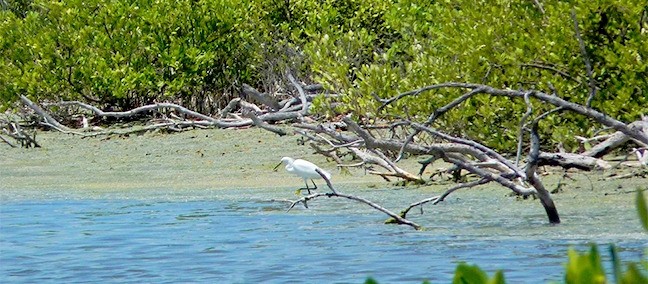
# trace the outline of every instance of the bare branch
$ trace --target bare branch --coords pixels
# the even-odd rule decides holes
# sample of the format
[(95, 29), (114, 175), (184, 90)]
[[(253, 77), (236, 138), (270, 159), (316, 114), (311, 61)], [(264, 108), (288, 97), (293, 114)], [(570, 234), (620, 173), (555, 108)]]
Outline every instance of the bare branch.
[(367, 205), (379, 211), (384, 213), (394, 220), (389, 223), (394, 223), (411, 226), (413, 228), (421, 231), (422, 227), (416, 223), (404, 218), (381, 206), (371, 201), (361, 197), (346, 194), (338, 192), (336, 193), (317, 193), (302, 197), (298, 200), (293, 202), (290, 206), (288, 210), (292, 209), (295, 205), (299, 203), (306, 204), (307, 201), (313, 200), (320, 197), (334, 197), (343, 198), (356, 201)]
[(243, 84), (242, 89), (244, 94), (248, 95), (249, 96), (258, 103), (260, 103), (269, 107), (273, 110), (279, 110), (280, 108), (279, 104), (276, 99), (275, 99), (269, 95), (266, 94), (258, 91), (252, 87), (246, 84)]
[(597, 90), (596, 82), (593, 75), (592, 65), (591, 65), (589, 56), (586, 49), (584, 42), (581, 36), (578, 22), (576, 14), (574, 9), (572, 7), (571, 13), (571, 17), (574, 23), (574, 28), (576, 37), (578, 40), (581, 51), (585, 65), (586, 69), (586, 74), (589, 80), (589, 84), (588, 85), (590, 89), (590, 93), (585, 105), (588, 107), (591, 107), (591, 103), (593, 99), (596, 94)]
[(12, 143), (2, 136), (0, 134), (0, 140), (1, 140), (5, 143), (9, 145), (10, 147), (15, 148), (16, 148), (16, 146), (12, 144)]
[(297, 89), (300, 96), (300, 99), (302, 103), (302, 107), (301, 114), (303, 115), (307, 115), (308, 111), (308, 105), (305, 92), (301, 86), (292, 75), (290, 72), (287, 72), (287, 76), (290, 81), (296, 89)]
[[(637, 127), (633, 127), (608, 116), (589, 107), (570, 102), (556, 96), (537, 91), (531, 91), (530, 96), (537, 99), (591, 118), (600, 123), (622, 132), (630, 137), (648, 145), (648, 133), (644, 132), (642, 128)], [(480, 90), (474, 94), (480, 93), (515, 98), (523, 98), (527, 92), (518, 91), (514, 90), (496, 89), (492, 87), (479, 84), (448, 82), (449, 83), (438, 84), (425, 87), (413, 91), (407, 92), (388, 100), (391, 103), (405, 96), (417, 95), (424, 91), (445, 88), (463, 88)]]
[(532, 114), (533, 109), (530, 101), (529, 96), (530, 93), (526, 93), (524, 97), (525, 105), (526, 103), (527, 108), (525, 113), (521, 119), (519, 124), (518, 135), (518, 140), (516, 158), (515, 163), (514, 163), (516, 167), (519, 166), (519, 161), (521, 154), (522, 150), (523, 138), (524, 130), (526, 123), (527, 118)]
[(453, 186), (441, 195), (421, 200), (411, 204), (399, 214), (401, 217), (406, 218), (407, 213), (414, 207), (421, 206), (427, 203), (431, 202), (435, 205), (444, 200), (448, 196), (455, 191), (462, 188), (470, 188), (490, 182), (488, 179), (479, 179), (481, 180), (470, 181), (472, 182), (463, 183)]
[[(416, 123), (412, 123), (412, 127), (418, 130), (425, 131), (440, 138), (447, 140), (451, 142), (462, 144), (470, 146), (481, 151), (485, 154), (495, 159), (499, 162), (505, 165), (510, 171), (515, 172), (519, 176), (525, 178), (525, 173), (521, 171), (518, 167), (512, 164), (505, 158), (498, 153), (487, 147), (477, 142), (470, 140), (454, 137), (425, 126)], [(473, 154), (474, 156), (482, 161), (486, 160), (485, 158), (477, 154)]]
[(567, 79), (572, 80), (580, 84), (582, 84), (582, 82), (576, 78), (575, 78), (564, 71), (558, 69), (554, 67), (535, 63), (524, 63), (526, 64), (522, 64), (519, 66), (526, 67), (530, 67), (547, 70), (552, 71), (558, 74)]
[(44, 119), (46, 123), (53, 125), (60, 129), (62, 129), (67, 131), (71, 130), (69, 128), (61, 124), (56, 120), (49, 115), (46, 111), (23, 95), (21, 95), (20, 98), (23, 103), (28, 106), (32, 109)]
[(489, 180), (494, 181), (505, 187), (510, 189), (517, 194), (524, 196), (533, 195), (536, 191), (533, 189), (523, 187), (514, 183), (508, 179), (499, 174), (492, 173), (470, 164), (462, 161), (454, 157), (446, 156), (444, 158), (445, 161), (452, 163), (476, 175)]

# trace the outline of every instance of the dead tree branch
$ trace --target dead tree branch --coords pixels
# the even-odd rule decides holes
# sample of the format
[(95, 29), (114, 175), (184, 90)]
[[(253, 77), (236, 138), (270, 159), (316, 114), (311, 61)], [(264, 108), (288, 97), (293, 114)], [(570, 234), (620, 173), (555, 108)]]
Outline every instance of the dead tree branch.
[(288, 73), (287, 71), (287, 76), (290, 81), (293, 85), (298, 91), (301, 102), (302, 107), (301, 112), (302, 115), (307, 115), (308, 111), (308, 105), (305, 92), (304, 91), (302, 87), (296, 80), (289, 71)]
[(597, 90), (596, 82), (593, 75), (592, 65), (591, 65), (589, 56), (586, 49), (585, 44), (583, 40), (581, 35), (577, 18), (576, 14), (574, 9), (572, 7), (571, 13), (571, 17), (574, 23), (574, 29), (576, 37), (578, 40), (581, 51), (586, 69), (586, 75), (589, 80), (588, 84), (590, 91), (588, 98), (585, 105), (588, 107), (591, 107), (591, 103), (596, 94)]
[[(529, 96), (539, 100), (588, 117), (606, 126), (610, 127), (627, 135), (631, 138), (648, 145), (648, 132), (644, 131), (643, 128), (632, 124), (627, 124), (617, 120), (589, 107), (567, 101), (557, 96), (538, 91), (531, 91)], [(486, 85), (478, 84), (451, 82), (437, 84), (424, 87), (411, 91), (402, 93), (392, 98), (383, 101), (384, 105), (389, 104), (408, 96), (418, 95), (426, 91), (447, 88), (461, 88), (474, 90), (474, 92), (468, 93), (472, 96), (479, 94), (484, 94), (514, 98), (523, 98), (527, 92), (507, 89), (497, 89)]]
[(39, 106), (30, 100), (25, 96), (21, 94), (20, 98), (23, 103), (32, 109), (45, 120), (46, 123), (56, 126), (59, 130), (60, 129), (67, 131), (71, 130), (67, 127), (61, 124), (55, 119), (51, 117), (49, 113), (48, 113)]
[(258, 91), (252, 87), (246, 84), (243, 84), (243, 93), (247, 95), (255, 101), (259, 103), (267, 106), (276, 111), (280, 109), (280, 107), (278, 101), (269, 95), (262, 93)]
[(1, 140), (5, 143), (9, 145), (10, 147), (15, 148), (16, 148), (16, 146), (12, 144), (12, 143), (2, 136), (0, 134), (0, 140)]
[[(27, 133), (19, 124), (15, 122), (11, 122), (6, 124), (8, 125), (2, 127), (2, 132), (6, 135), (12, 138), (22, 145), (20, 147), (28, 148), (33, 147), (38, 148), (42, 146), (36, 141), (36, 134), (35, 130), (32, 134)], [(17, 147), (11, 143), (3, 137), (1, 135), (2, 140), (13, 148)]]
[(68, 106), (76, 106), (91, 111), (95, 116), (102, 117), (108, 117), (121, 118), (130, 117), (137, 114), (153, 111), (158, 111), (162, 109), (170, 109), (182, 114), (202, 120), (211, 122), (217, 125), (221, 122), (214, 118), (194, 111), (173, 103), (159, 103), (138, 107), (127, 111), (117, 112), (111, 112), (113, 111), (106, 112), (94, 106), (77, 101), (62, 101), (64, 102), (53, 103), (49, 105)]
[(302, 197), (298, 200), (292, 202), (288, 209), (289, 212), (296, 204), (302, 203), (308, 209), (307, 203), (308, 201), (316, 199), (320, 197), (326, 197), (333, 198), (331, 197), (343, 198), (359, 202), (367, 205), (379, 211), (384, 213), (393, 219), (393, 223), (407, 225), (417, 230), (421, 230), (422, 228), (420, 225), (396, 214), (393, 212), (371, 201), (361, 197), (342, 193), (334, 189), (330, 180), (318, 169), (317, 171), (320, 175), (326, 181), (327, 185), (331, 190), (331, 193), (317, 193)]
[(412, 209), (416, 207), (421, 206), (421, 213), (422, 211), (422, 205), (431, 202), (435, 205), (439, 203), (444, 200), (448, 196), (455, 191), (462, 188), (470, 188), (490, 182), (489, 180), (485, 179), (479, 179), (481, 180), (470, 181), (472, 182), (463, 183), (453, 186), (441, 195), (436, 196), (424, 199), (411, 204), (407, 208), (400, 212), (400, 217), (406, 218), (407, 213)]
[(532, 122), (530, 133), (531, 146), (526, 167), (527, 180), (536, 190), (537, 195), (541, 202), (551, 223), (556, 224), (560, 223), (559, 215), (556, 207), (550, 194), (546, 189), (540, 180), (537, 174), (538, 161), (539, 159), (540, 139), (537, 130), (539, 120), (537, 119)]

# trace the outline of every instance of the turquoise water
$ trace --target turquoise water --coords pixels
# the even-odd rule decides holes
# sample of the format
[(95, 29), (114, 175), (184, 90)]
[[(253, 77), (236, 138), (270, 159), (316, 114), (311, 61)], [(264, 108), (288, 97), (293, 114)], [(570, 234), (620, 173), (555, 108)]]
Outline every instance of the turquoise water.
[[(248, 189), (243, 190), (190, 191), (147, 190), (91, 194), (69, 191), (3, 194), (0, 205), (0, 281), (4, 283), (179, 283), (196, 282), (227, 283), (286, 282), (335, 283), (362, 283), (369, 275), (383, 283), (419, 283), (426, 278), (438, 283), (449, 283), (457, 262), (466, 261), (479, 265), (491, 274), (497, 269), (503, 269), (509, 283), (537, 283), (561, 279), (567, 249), (570, 245), (584, 250), (591, 241), (601, 244), (613, 242), (619, 245), (622, 260), (640, 260), (647, 242), (644, 233), (633, 222), (632, 208), (593, 209), (589, 212), (564, 210), (563, 225), (549, 226), (534, 201), (520, 201), (481, 191), (458, 194), (444, 205), (425, 208), (425, 215), (413, 209), (412, 219), (426, 226), (426, 231), (414, 231), (408, 227), (382, 224), (386, 216), (357, 204), (335, 199), (312, 201), (309, 209), (298, 208), (286, 213), (286, 203), (269, 200), (277, 195), (293, 199), (289, 190)], [(358, 193), (389, 206), (420, 195), (416, 190), (397, 192), (385, 189)]]

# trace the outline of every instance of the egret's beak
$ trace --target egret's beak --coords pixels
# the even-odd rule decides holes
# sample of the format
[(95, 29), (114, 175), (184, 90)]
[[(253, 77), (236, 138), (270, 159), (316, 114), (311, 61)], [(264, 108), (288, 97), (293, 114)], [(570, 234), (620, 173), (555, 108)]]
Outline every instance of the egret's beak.
[(277, 171), (278, 167), (284, 162), (281, 162), (275, 166), (273, 170), (276, 171)]

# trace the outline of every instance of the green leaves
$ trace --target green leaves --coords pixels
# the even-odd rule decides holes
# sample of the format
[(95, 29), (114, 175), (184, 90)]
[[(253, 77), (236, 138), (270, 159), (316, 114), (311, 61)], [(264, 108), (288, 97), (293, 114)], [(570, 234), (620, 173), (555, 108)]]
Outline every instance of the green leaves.
[(568, 262), (566, 267), (565, 282), (570, 284), (591, 283), (591, 284), (598, 283), (606, 283), (606, 278), (604, 268), (603, 270), (601, 259), (596, 246), (592, 245), (589, 252), (581, 254), (572, 248), (569, 249), (568, 254)]
[(253, 82), (258, 80), (258, 73), (253, 70), (263, 58), (261, 51), (269, 41), (268, 24), (263, 21), (263, 1), (153, 1), (114, 1), (100, 0), (82, 1), (78, 0), (64, 1), (37, 0), (35, 6), (40, 8), (23, 19), (14, 16), (7, 12), (0, 25), (0, 42), (2, 57), (0, 61), (0, 82), (1, 104), (6, 105), (21, 94), (42, 98), (59, 99), (79, 99), (81, 95), (95, 98), (107, 103), (136, 104), (153, 99), (190, 99), (193, 95), (209, 92), (225, 93), (237, 82)]
[[(637, 119), (648, 102), (646, 94), (648, 70), (648, 44), (648, 35), (639, 24), (646, 5), (640, 1), (619, 2), (615, 1), (592, 2), (578, 1), (566, 5), (561, 2), (543, 3), (543, 12), (531, 2), (499, 1), (495, 2), (410, 0), (393, 3), (389, 1), (378, 1), (379, 17), (374, 17), (374, 29), (363, 29), (375, 39), (368, 42), (357, 36), (349, 37), (347, 33), (331, 31), (326, 32), (328, 44), (307, 45), (306, 49), (318, 78), (348, 97), (342, 101), (349, 102), (342, 111), (389, 117), (411, 117), (424, 119), (435, 109), (460, 95), (456, 90), (443, 90), (406, 99), (396, 103), (381, 113), (373, 113), (378, 105), (373, 94), (383, 98), (393, 97), (401, 92), (440, 82), (455, 81), (485, 83), (496, 87), (518, 89), (533, 89), (556, 94), (571, 101), (584, 103), (590, 93), (589, 82), (583, 57), (587, 56), (591, 62), (598, 91), (592, 103), (593, 107), (621, 120), (629, 122)], [(462, 105), (460, 110), (447, 113), (436, 122), (447, 131), (471, 137), (487, 137), (485, 143), (502, 151), (515, 149), (515, 140), (499, 139), (499, 137), (515, 137), (518, 122), (524, 111), (522, 102), (512, 102), (508, 99), (498, 98), (492, 101), (469, 105)], [(553, 143), (563, 142), (568, 148), (578, 147), (572, 136), (590, 134), (596, 126), (583, 117), (562, 114), (559, 124), (549, 124), (540, 130), (543, 137), (552, 138)], [(582, 54), (574, 30), (574, 23), (569, 15), (572, 8), (576, 10), (580, 29), (587, 49), (587, 55)], [(364, 27), (351, 20), (340, 25), (358, 31)], [(550, 109), (548, 105), (536, 104), (533, 109), (539, 114)], [(322, 38), (315, 31), (314, 40)]]
[(501, 284), (505, 283), (503, 272), (500, 270), (496, 272), (492, 278), (489, 278), (487, 274), (476, 265), (469, 265), (465, 263), (462, 263), (457, 266), (453, 280), (452, 284)]
[(643, 227), (647, 232), (648, 230), (648, 207), (646, 203), (646, 198), (645, 198), (643, 193), (644, 189), (637, 189), (636, 200), (636, 206), (639, 217), (640, 220)]

